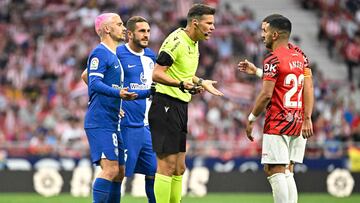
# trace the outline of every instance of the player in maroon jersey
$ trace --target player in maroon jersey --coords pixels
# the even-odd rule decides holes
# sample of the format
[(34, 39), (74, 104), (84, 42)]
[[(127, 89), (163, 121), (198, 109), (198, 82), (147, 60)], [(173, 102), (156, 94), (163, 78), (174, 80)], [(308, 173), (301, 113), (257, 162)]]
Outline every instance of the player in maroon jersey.
[[(303, 93), (304, 83), (305, 78), (311, 79), (311, 74), (306, 57), (299, 48), (288, 43), (291, 30), (291, 22), (286, 18), (278, 14), (265, 17), (262, 26), (262, 36), (266, 47), (271, 51), (264, 61), (263, 71), (257, 69), (252, 63), (245, 61), (239, 63), (239, 69), (243, 71), (247, 68), (248, 73), (256, 73), (259, 77), (263, 75), (263, 88), (248, 119), (249, 119), (246, 131), (249, 139), (253, 140), (251, 133), (255, 119), (266, 107), (266, 118), (264, 128), (262, 162), (273, 190), (274, 198), (274, 202), (297, 202), (297, 194), (296, 185), (292, 175), (285, 175), (286, 167), (296, 162), (302, 163), (306, 142), (304, 138), (312, 136), (311, 112), (313, 99), (312, 81), (308, 83)], [(309, 99), (303, 100), (303, 94), (309, 96)]]

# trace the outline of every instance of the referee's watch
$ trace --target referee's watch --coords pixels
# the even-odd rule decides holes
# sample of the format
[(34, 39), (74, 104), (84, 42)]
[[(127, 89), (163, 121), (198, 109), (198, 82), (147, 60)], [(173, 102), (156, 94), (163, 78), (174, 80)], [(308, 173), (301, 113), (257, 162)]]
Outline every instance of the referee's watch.
[(197, 83), (198, 86), (202, 86), (202, 84), (204, 80), (205, 79), (199, 78), (198, 82)]
[(179, 88), (184, 94), (185, 92), (185, 90), (184, 81), (180, 81)]

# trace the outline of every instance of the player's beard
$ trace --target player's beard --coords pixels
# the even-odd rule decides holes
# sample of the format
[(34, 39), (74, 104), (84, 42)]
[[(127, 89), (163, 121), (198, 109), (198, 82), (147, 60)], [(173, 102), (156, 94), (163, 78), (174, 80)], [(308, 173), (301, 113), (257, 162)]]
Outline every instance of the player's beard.
[(273, 41), (272, 42), (271, 38), (266, 39), (265, 37), (264, 42), (264, 44), (267, 49), (271, 50), (272, 49)]
[(148, 47), (148, 43), (145, 45), (141, 43), (141, 40), (134, 37), (133, 42), (136, 46), (143, 48), (147, 48)]

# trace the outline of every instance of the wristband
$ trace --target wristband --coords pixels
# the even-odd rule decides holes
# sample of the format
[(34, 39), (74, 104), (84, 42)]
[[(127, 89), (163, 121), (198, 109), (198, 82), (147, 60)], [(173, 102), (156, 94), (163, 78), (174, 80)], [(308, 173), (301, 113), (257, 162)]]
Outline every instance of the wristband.
[(257, 117), (252, 113), (250, 113), (248, 117), (248, 121), (252, 122), (256, 121)]
[(257, 67), (256, 72), (255, 74), (260, 78), (264, 77), (263, 76), (263, 70), (259, 68), (258, 69)]
[(185, 90), (184, 81), (181, 81), (179, 85), (179, 89), (184, 93), (185, 93)]
[(198, 86), (202, 86), (203, 79), (201, 78), (200, 77), (197, 83)]

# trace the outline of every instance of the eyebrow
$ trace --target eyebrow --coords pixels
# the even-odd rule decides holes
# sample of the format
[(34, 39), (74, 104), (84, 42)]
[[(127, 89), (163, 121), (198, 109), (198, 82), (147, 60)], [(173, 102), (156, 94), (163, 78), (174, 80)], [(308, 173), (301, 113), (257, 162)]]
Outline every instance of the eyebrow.
[(143, 28), (138, 30), (141, 31), (150, 31), (152, 29), (148, 28), (150, 29)]

